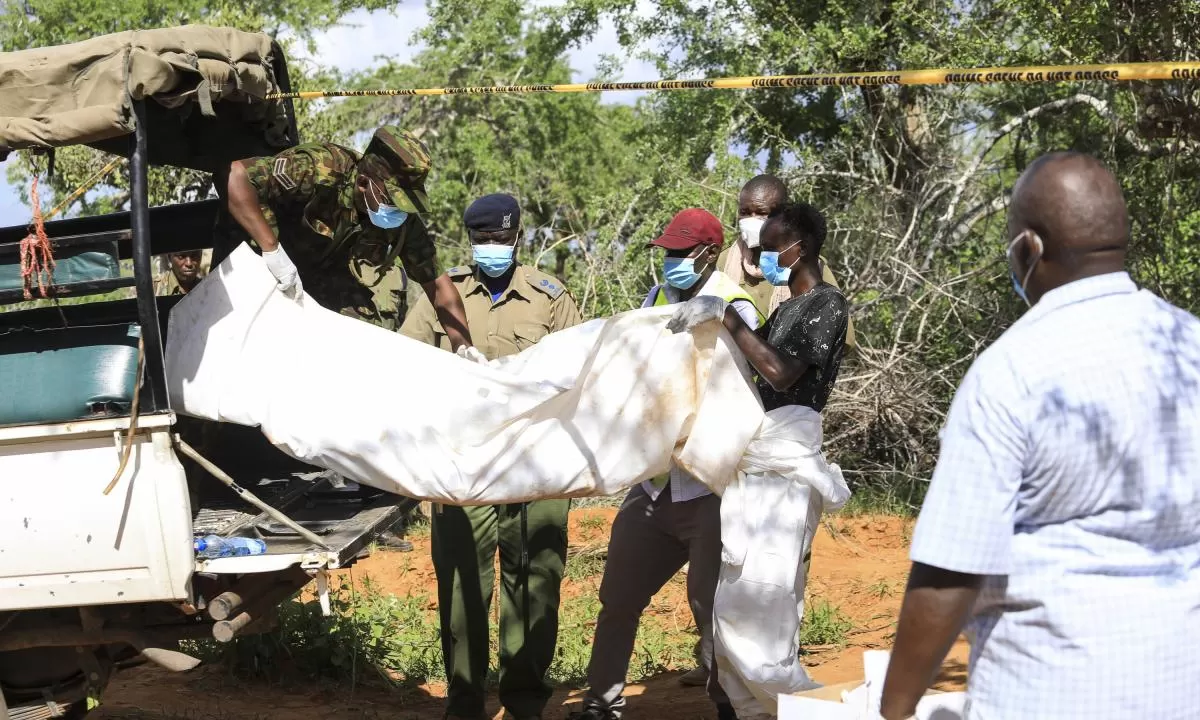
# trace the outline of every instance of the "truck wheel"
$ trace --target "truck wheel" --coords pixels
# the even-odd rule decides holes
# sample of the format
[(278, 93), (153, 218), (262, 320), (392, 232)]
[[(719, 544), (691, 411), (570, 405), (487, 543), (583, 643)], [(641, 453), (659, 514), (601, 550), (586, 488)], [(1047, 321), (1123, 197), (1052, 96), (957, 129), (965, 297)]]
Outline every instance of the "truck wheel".
[[(51, 698), (69, 708), (64, 716), (68, 718), (82, 718), (87, 715), (87, 680), (81, 668), (79, 652), (75, 648), (54, 647), (23, 650), (0, 653), (0, 681), (9, 710), (29, 705), (36, 706), (42, 704), (47, 690)], [(99, 666), (98, 679), (91, 683), (93, 692), (100, 695), (107, 685), (113, 668), (106, 650), (89, 648), (84, 651), (92, 654)]]

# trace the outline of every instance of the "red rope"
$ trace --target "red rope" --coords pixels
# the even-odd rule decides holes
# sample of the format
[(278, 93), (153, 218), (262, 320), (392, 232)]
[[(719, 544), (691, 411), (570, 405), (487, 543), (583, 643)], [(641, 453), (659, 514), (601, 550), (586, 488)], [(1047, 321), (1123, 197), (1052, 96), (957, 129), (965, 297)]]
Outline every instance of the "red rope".
[(47, 296), (46, 283), (52, 282), (55, 265), (52, 248), (45, 230), (38, 191), (38, 179), (35, 174), (32, 182), (31, 201), (33, 212), (32, 232), (23, 239), (20, 246), (21, 270), (24, 287), (24, 297), (27, 301), (33, 297), (31, 291), (35, 277), (42, 298)]

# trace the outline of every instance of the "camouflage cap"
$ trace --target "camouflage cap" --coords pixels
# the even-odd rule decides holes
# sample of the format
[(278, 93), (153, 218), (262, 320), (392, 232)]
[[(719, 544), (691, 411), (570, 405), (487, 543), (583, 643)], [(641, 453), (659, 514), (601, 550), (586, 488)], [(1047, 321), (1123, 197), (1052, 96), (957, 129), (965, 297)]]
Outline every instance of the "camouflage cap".
[(359, 169), (382, 182), (394, 205), (404, 211), (418, 214), (428, 212), (428, 202), (424, 187), (424, 182), (430, 167), (429, 151), (423, 143), (410, 133), (394, 126), (383, 126), (376, 130), (364, 153)]

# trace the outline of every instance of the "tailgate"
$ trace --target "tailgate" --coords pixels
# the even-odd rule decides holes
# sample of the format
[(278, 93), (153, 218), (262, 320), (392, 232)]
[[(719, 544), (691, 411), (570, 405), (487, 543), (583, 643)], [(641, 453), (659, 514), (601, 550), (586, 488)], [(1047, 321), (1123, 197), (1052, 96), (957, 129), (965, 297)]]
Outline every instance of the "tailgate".
[(193, 531), (196, 536), (211, 534), (259, 538), (268, 546), (264, 555), (204, 559), (196, 558), (196, 572), (220, 574), (272, 572), (299, 565), (306, 569), (335, 569), (349, 566), (378, 535), (392, 527), (403, 515), (417, 505), (417, 501), (347, 482), (349, 488), (334, 488), (328, 473), (301, 473), (282, 479), (243, 483), (245, 488), (320, 538), (325, 547), (315, 545), (245, 501), (232, 494), (203, 500), (194, 518)]

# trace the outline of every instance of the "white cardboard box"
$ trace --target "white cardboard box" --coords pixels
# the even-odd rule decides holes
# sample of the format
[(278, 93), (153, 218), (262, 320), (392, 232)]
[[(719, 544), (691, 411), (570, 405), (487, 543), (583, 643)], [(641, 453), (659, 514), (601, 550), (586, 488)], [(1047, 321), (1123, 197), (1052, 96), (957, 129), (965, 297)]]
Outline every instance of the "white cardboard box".
[[(865, 681), (844, 683), (794, 695), (780, 695), (778, 701), (778, 720), (875, 720), (879, 717), (878, 708), (890, 653), (886, 651), (865, 651), (864, 656), (864, 671)], [(962, 692), (943, 693), (930, 690), (917, 706), (916, 720), (963, 720), (967, 695)]]

